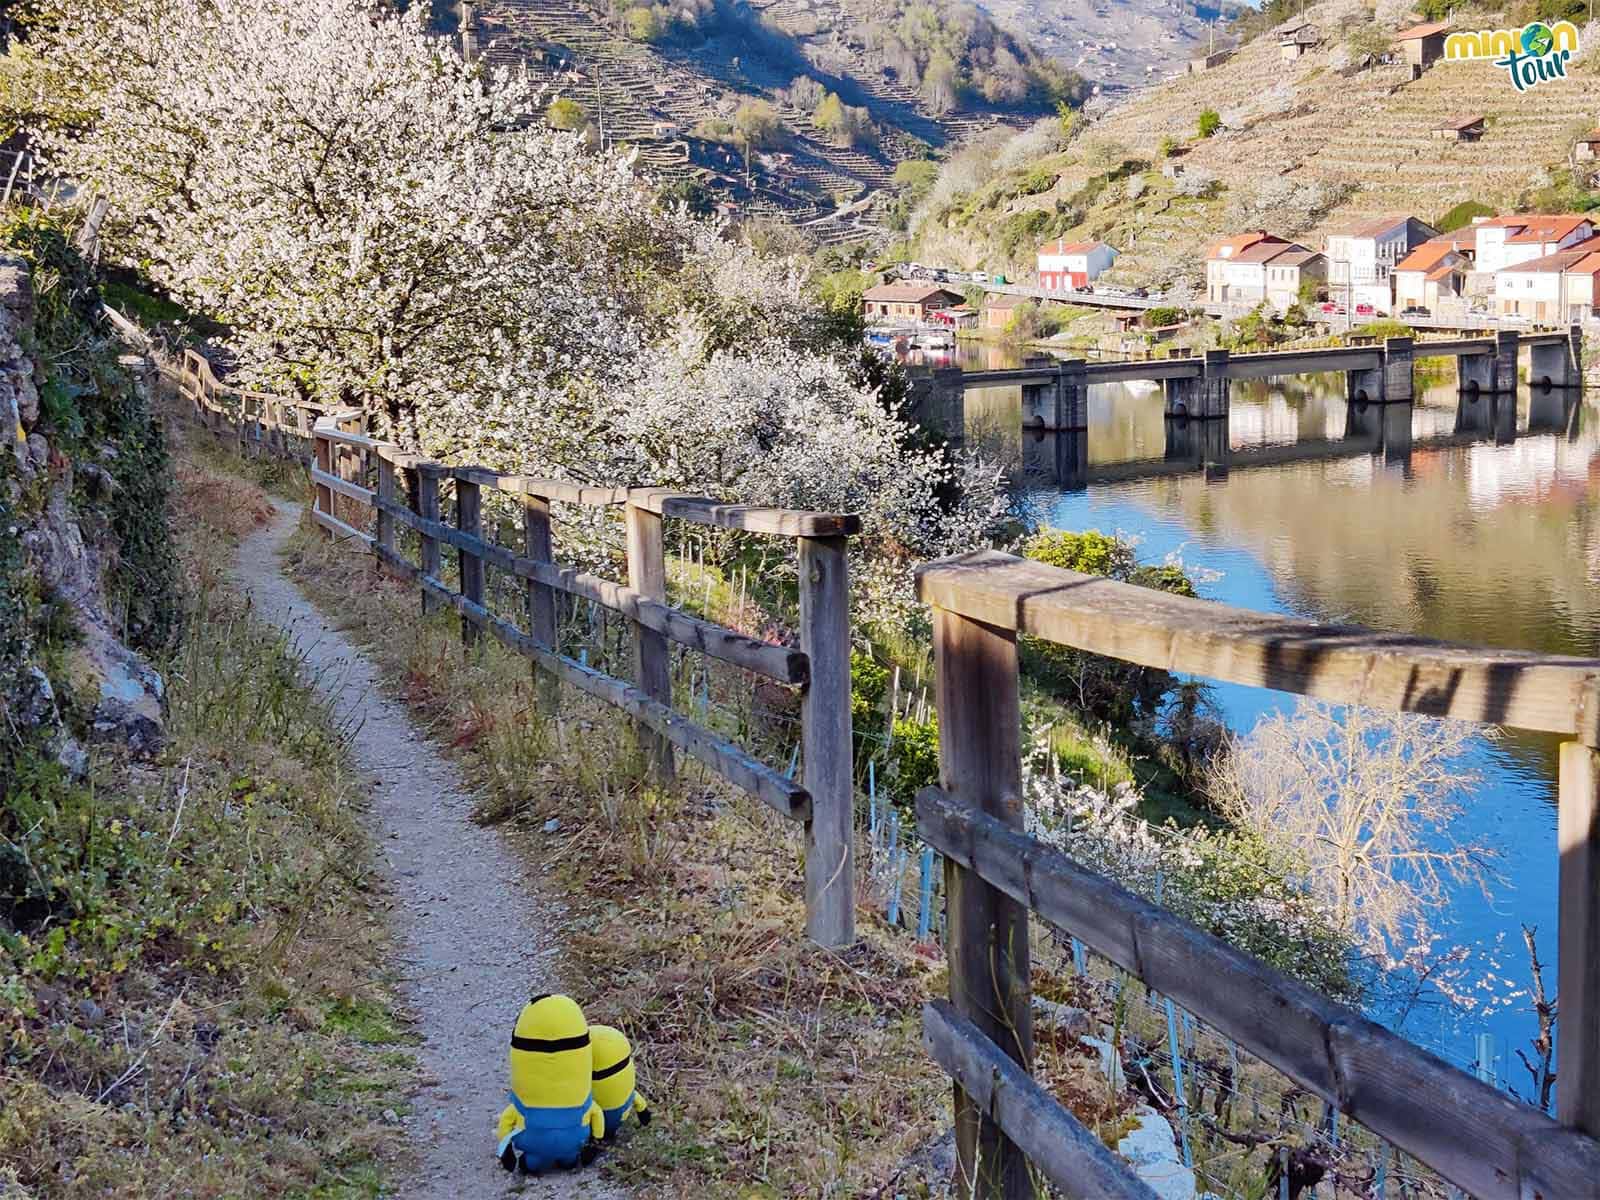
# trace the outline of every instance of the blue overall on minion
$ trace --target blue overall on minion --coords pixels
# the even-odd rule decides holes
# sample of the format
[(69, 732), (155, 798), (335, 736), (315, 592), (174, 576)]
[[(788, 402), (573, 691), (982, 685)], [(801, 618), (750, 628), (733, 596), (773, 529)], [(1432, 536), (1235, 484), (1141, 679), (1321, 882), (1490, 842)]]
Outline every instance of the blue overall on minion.
[(590, 1163), (598, 1153), (597, 1142), (605, 1134), (604, 1117), (592, 1094), (592, 1058), (589, 1029), (577, 1004), (565, 995), (543, 995), (534, 997), (521, 1011), (512, 1037), (509, 1058), (511, 1089), (508, 1106), (502, 1111), (498, 1125), (497, 1158), (506, 1169), (533, 1172)]

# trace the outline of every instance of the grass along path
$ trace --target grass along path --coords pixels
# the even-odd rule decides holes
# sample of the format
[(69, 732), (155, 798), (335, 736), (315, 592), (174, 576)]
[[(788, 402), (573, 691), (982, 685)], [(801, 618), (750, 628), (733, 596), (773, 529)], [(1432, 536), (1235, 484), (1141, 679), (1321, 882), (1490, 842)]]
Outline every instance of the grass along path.
[(433, 1200), (500, 1196), (511, 1190), (532, 1198), (603, 1198), (624, 1194), (593, 1170), (542, 1177), (524, 1184), (503, 1172), (492, 1156), (493, 1123), (505, 1099), (505, 1046), (516, 1014), (530, 993), (565, 990), (555, 971), (562, 915), (495, 831), (472, 822), (475, 799), (462, 784), (460, 773), (428, 740), (399, 702), (384, 696), (376, 669), (349, 638), (334, 628), (282, 572), (281, 551), (300, 522), (300, 507), (280, 501), (272, 519), (240, 545), (233, 574), (236, 585), (250, 596), (256, 617), (279, 628), (300, 645), (306, 666), (340, 725), (351, 730), (350, 754), (357, 771), (371, 779), (371, 821), (376, 827), (378, 857), (394, 899), (392, 916), (400, 944), (400, 990), (421, 1039), (422, 1088), (406, 1117), (406, 1137), (418, 1153), (418, 1171), (398, 1195)]

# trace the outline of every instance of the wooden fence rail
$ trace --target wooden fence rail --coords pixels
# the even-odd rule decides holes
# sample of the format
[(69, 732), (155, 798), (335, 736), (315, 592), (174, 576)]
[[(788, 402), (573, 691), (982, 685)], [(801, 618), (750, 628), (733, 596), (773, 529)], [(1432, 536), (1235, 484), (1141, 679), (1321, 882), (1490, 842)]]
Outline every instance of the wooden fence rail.
[[(1600, 1198), (1600, 905), (1600, 660), (1473, 648), (1349, 627), (1324, 626), (1169, 595), (986, 551), (925, 565), (919, 572), (919, 592), (934, 608), (941, 785), (918, 796), (918, 832), (946, 857), (951, 1006), (929, 1005), (923, 1022), (930, 1053), (956, 1080), (958, 1156), (964, 1192), (984, 1200), (1032, 1197), (1028, 1161), (1070, 1195), (1142, 1196), (1131, 1177), (1109, 1184), (1097, 1143), (1064, 1110), (1045, 1112), (1027, 1077), (1032, 1055), (1027, 913), (1031, 911), (1088, 945), (1456, 1186), (1486, 1200)], [(1559, 875), (1559, 1060), (1556, 1122), (1087, 869), (1022, 831), (1017, 635), (1026, 634), (1138, 664), (1379, 708), (1491, 722), (1575, 736), (1560, 756)]]
[[(825, 947), (853, 944), (855, 886), (847, 539), (860, 531), (859, 517), (728, 503), (667, 489), (598, 487), (433, 462), (364, 433), (364, 414), (231, 387), (217, 379), (208, 360), (190, 349), (175, 360), (129, 319), (107, 306), (105, 316), (121, 335), (145, 351), (166, 381), (212, 431), (236, 438), (242, 452), (295, 459), (308, 466), (314, 495), (312, 519), (328, 536), (349, 539), (367, 548), (384, 569), (419, 586), (424, 612), (450, 607), (461, 616), (463, 639), (469, 644), (485, 633), (535, 663), (542, 705), (554, 707), (560, 681), (627, 712), (640, 727), (659, 777), (672, 778), (674, 750), (687, 754), (789, 818), (805, 825), (806, 934)], [(667, 518), (798, 541), (799, 647), (766, 643), (668, 605), (662, 523)], [(801, 690), (800, 779), (791, 778), (673, 708), (667, 644), (674, 643)], [(550, 503), (623, 508), (627, 525), (627, 585), (562, 566), (553, 559)], [(592, 602), (620, 614), (633, 627), (638, 684), (615, 678), (559, 653), (556, 593)], [(484, 488), (518, 497), (524, 516), (521, 555), (484, 537), (480, 497)], [(493, 613), (485, 602), (486, 568), (524, 580), (528, 629)], [(396, 532), (404, 526), (419, 535), (420, 562), (401, 554)], [(455, 483), (455, 524), (442, 519), (440, 483)], [(458, 553), (458, 590), (444, 581), (443, 546)]]
[[(426, 610), (442, 606), (458, 612), (468, 644), (485, 633), (533, 662), (548, 680), (559, 680), (628, 712), (639, 725), (657, 777), (671, 780), (675, 750), (687, 754), (806, 828), (807, 934), (824, 946), (844, 946), (854, 941), (853, 802), (846, 555), (846, 539), (860, 529), (858, 517), (729, 504), (657, 488), (600, 488), (427, 461), (359, 431), (359, 412), (324, 413), (313, 423), (313, 519), (328, 535), (352, 539), (367, 547), (389, 572), (418, 584)], [(666, 569), (661, 523), (667, 518), (798, 539), (800, 647), (788, 647), (759, 640), (672, 607), (666, 601)], [(801, 778), (791, 779), (673, 708), (668, 643), (677, 643), (729, 664), (801, 688)], [(562, 566), (552, 559), (549, 507), (553, 501), (622, 509), (627, 524), (627, 585)], [(636, 683), (614, 678), (560, 653), (555, 634), (555, 593), (587, 600), (621, 614), (634, 630)], [(524, 511), (523, 554), (486, 538), (481, 516), (483, 489), (518, 496)], [(526, 584), (528, 628), (494, 614), (485, 603), (486, 569), (502, 572)], [(400, 553), (396, 533), (402, 526), (418, 533), (421, 559), (414, 563)], [(454, 481), (455, 522), (446, 522), (440, 512), (440, 482)], [(443, 577), (443, 546), (458, 553), (457, 587)], [(399, 501), (401, 477), (407, 479), (411, 505)]]

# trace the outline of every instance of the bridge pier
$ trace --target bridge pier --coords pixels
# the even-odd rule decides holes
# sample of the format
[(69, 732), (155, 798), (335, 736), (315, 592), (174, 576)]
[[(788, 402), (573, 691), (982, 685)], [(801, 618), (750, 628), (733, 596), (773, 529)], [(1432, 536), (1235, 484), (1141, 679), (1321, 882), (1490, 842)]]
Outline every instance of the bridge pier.
[(1495, 388), (1495, 356), (1487, 353), (1464, 355), (1458, 356), (1458, 392), (1463, 396), (1493, 395)]
[(1413, 407), (1409, 404), (1390, 404), (1383, 407), (1380, 437), (1385, 464), (1400, 467), (1403, 473), (1408, 473), (1411, 465)]
[(1566, 340), (1553, 344), (1535, 344), (1530, 347), (1529, 383), (1537, 387), (1550, 388), (1582, 387), (1582, 332), (1579, 326), (1570, 327)]
[(1514, 394), (1518, 384), (1518, 361), (1521, 339), (1521, 335), (1515, 330), (1501, 330), (1496, 333), (1495, 368), (1494, 390), (1497, 394), (1508, 393)]
[(1164, 380), (1165, 414), (1168, 419), (1226, 420), (1229, 412), (1231, 382), (1226, 373), (1230, 352), (1221, 349), (1204, 351), (1201, 376), (1190, 378), (1174, 378)]
[(1363, 405), (1383, 405), (1386, 401), (1386, 371), (1384, 366), (1346, 370), (1346, 401), (1352, 408)]
[(964, 408), (965, 394), (962, 369), (958, 367), (935, 368), (930, 374), (918, 374), (911, 378), (908, 395), (907, 418), (959, 444), (964, 442), (965, 426)]
[(1533, 387), (1530, 394), (1529, 427), (1530, 432), (1574, 433), (1573, 420), (1578, 408), (1579, 400), (1570, 389)]
[[(1058, 402), (1059, 424), (1063, 430), (1088, 433), (1088, 385), (1085, 359), (1063, 361), (1058, 379)], [(1087, 447), (1087, 436), (1079, 440)]]
[(1383, 389), (1385, 401), (1389, 403), (1411, 403), (1414, 399), (1414, 343), (1410, 336), (1385, 338), (1383, 357)]
[(1055, 431), (1086, 430), (1088, 425), (1086, 364), (1084, 360), (1067, 360), (1057, 366), (1054, 377), (1045, 382), (1021, 384), (1023, 427)]

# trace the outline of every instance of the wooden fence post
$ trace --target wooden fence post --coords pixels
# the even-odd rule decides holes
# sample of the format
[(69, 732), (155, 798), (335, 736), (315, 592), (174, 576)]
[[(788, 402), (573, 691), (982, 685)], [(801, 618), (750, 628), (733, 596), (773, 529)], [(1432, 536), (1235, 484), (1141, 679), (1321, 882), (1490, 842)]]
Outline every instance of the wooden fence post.
[[(458, 478), (455, 485), (458, 530), (475, 538), (482, 538), (481, 511), (481, 489), (479, 484)], [(464, 549), (459, 549), (459, 570), (461, 594), (467, 601), (482, 606), (484, 601), (484, 568), (482, 556)], [(469, 649), (477, 643), (480, 631), (474, 622), (462, 615), (461, 632), (463, 645)]]
[[(332, 442), (320, 433), (314, 433), (315, 462), (318, 470), (327, 475), (332, 475)], [(319, 481), (314, 488), (314, 505), (315, 509), (329, 516), (333, 516), (332, 489)], [(326, 527), (322, 527), (325, 536), (331, 539), (333, 533)]]
[[(629, 586), (647, 598), (665, 602), (666, 588), (662, 517), (637, 505), (630, 499), (626, 506), (626, 549)], [(670, 706), (672, 700), (669, 647), (665, 636), (634, 620), (634, 664), (638, 686), (650, 697)], [(663, 737), (642, 727), (640, 731), (658, 781), (671, 784), (675, 775), (671, 743)]]
[[(942, 788), (954, 799), (1020, 830), (1023, 826), (1017, 635), (936, 607), (933, 611)], [(1031, 1071), (1033, 1045), (1031, 1024), (1027, 909), (976, 875), (946, 858), (947, 934), (951, 1003), (1012, 1058)], [(1023, 1200), (1034, 1195), (1026, 1157), (958, 1086), (955, 1092), (958, 1193), (973, 1200)]]
[[(1558, 838), (1559, 845), (1558, 1022), (1557, 1118), (1564, 1124), (1600, 1138), (1600, 751), (1575, 741), (1560, 747)], [(1600, 699), (1600, 691), (1592, 691), (1590, 703)]]
[[(395, 554), (395, 521), (393, 516), (382, 507), (382, 503), (394, 503), (396, 496), (396, 480), (394, 464), (380, 453), (377, 457), (377, 493), (380, 504), (376, 509), (376, 544), (387, 554)], [(380, 556), (380, 569), (389, 570), (389, 563)]]
[[(528, 580), (526, 590), (531, 635), (537, 645), (552, 652), (558, 652), (557, 612), (555, 590), (548, 585)], [(526, 556), (534, 562), (553, 563), (553, 552), (549, 503), (548, 498), (524, 493), (524, 531)], [(547, 714), (554, 714), (559, 702), (560, 682), (558, 676), (534, 663), (533, 667), (539, 708)]]
[[(438, 464), (427, 463), (416, 466), (415, 508), (419, 516), (427, 521), (438, 522), (440, 517), (439, 484), (444, 468)], [(441, 573), (441, 549), (439, 540), (425, 532), (420, 533), (420, 564), (423, 575), (439, 581)], [(423, 588), (422, 595), (422, 612), (426, 615), (438, 609), (439, 601)]]
[(812, 799), (812, 816), (807, 824), (806, 873), (807, 933), (815, 942), (828, 947), (843, 947), (854, 943), (853, 780), (849, 610), (846, 538), (799, 538), (799, 588), (801, 648), (809, 658), (809, 678), (802, 701), (803, 782)]

